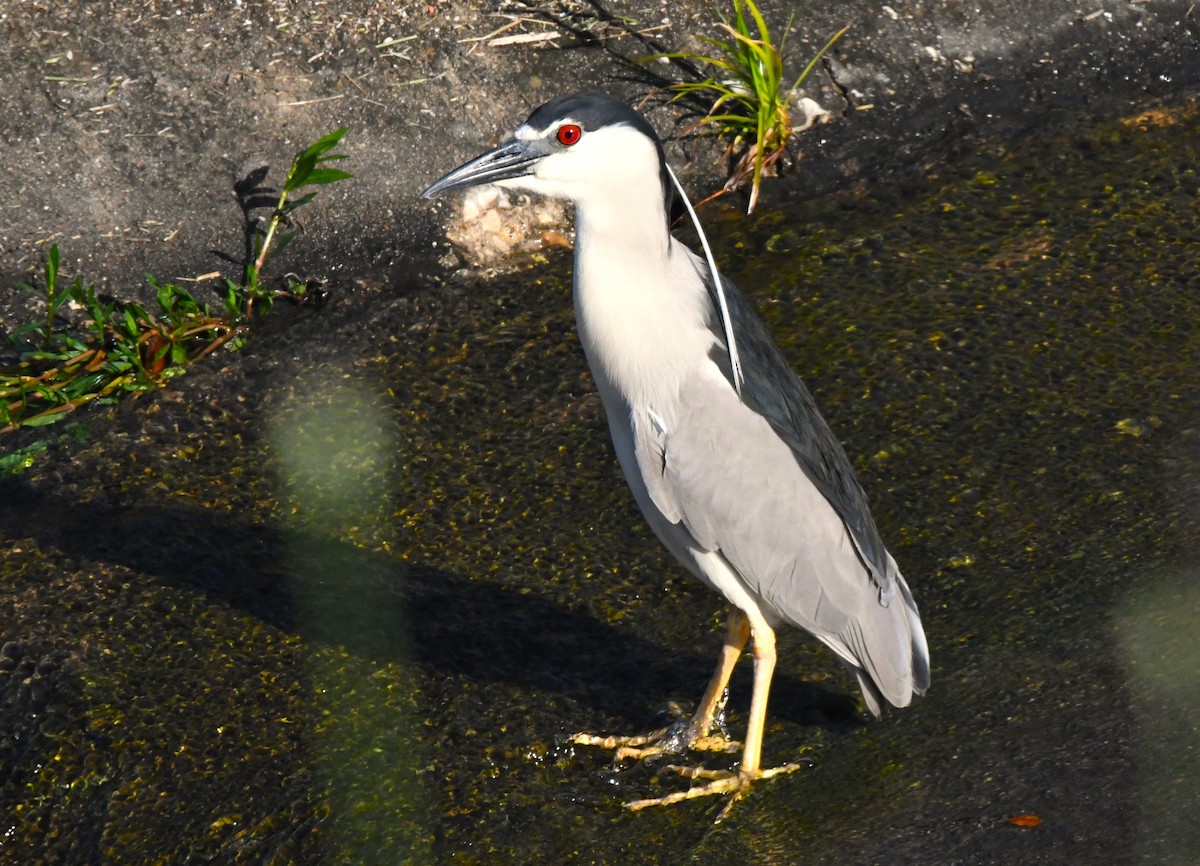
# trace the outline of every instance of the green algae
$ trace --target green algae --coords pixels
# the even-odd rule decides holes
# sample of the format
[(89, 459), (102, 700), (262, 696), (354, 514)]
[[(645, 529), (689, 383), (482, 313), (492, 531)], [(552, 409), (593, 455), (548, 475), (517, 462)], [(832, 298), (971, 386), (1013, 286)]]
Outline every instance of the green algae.
[[(644, 528), (618, 475), (598, 401), (572, 332), (567, 257), (509, 279), (453, 281), (439, 288), (372, 296), (296, 322), (284, 339), (180, 382), (178, 390), (92, 416), (90, 440), (54, 448), (5, 488), (0, 667), (0, 855), (10, 862), (573, 863), (806, 862), (1127, 862), (1179, 824), (1145, 821), (1134, 755), (1164, 767), (1174, 753), (1146, 748), (1145, 716), (1159, 693), (1129, 686), (1128, 649), (1118, 653), (1112, 623), (1158, 616), (1136, 591), (1142, 575), (1195, 560), (1200, 462), (1197, 291), (1200, 287), (1200, 139), (1192, 103), (991, 144), (919, 183), (857, 189), (747, 221), (720, 213), (708, 220), (727, 274), (753, 297), (855, 460), (883, 533), (914, 588), (928, 626), (935, 668), (931, 695), (880, 723), (854, 727), (846, 701), (853, 687), (828, 654), (793, 632), (782, 634), (765, 760), (813, 759), (813, 767), (760, 787), (714, 830), (715, 801), (632, 815), (618, 804), (679, 783), (652, 766), (612, 770), (605, 755), (564, 745), (573, 730), (635, 731), (653, 726), (669, 701), (694, 702), (707, 679), (719, 639), (720, 601), (685, 578)], [(730, 714), (735, 733), (744, 721), (749, 671), (737, 671)], [(1036, 832), (1016, 831), (1005, 819), (1024, 812), (1045, 818)]]

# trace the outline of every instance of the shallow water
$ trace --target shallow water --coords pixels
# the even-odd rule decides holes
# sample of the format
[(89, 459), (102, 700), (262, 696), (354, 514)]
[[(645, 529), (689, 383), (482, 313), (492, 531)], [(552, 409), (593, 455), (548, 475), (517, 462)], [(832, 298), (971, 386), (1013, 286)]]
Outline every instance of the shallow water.
[[(919, 183), (863, 188), (750, 219), (714, 211), (708, 229), (726, 273), (755, 299), (857, 465), (879, 525), (921, 604), (935, 667), (930, 696), (878, 723), (856, 723), (852, 683), (828, 654), (798, 633), (782, 635), (764, 761), (811, 760), (811, 768), (761, 785), (716, 827), (717, 799), (632, 815), (618, 804), (680, 785), (651, 766), (614, 769), (605, 753), (563, 745), (573, 730), (636, 731), (659, 724), (671, 700), (690, 708), (707, 681), (720, 639), (718, 598), (686, 578), (644, 528), (618, 475), (599, 405), (572, 331), (567, 255), (513, 277), (352, 295), (161, 393), (100, 416), (5, 488), (0, 682), (0, 851), (9, 862), (529, 863), (1194, 863), (1200, 846), (1196, 829), (1200, 503), (1200, 138), (1194, 102), (992, 143)], [(739, 733), (749, 695), (748, 668), (735, 676), (728, 722)]]

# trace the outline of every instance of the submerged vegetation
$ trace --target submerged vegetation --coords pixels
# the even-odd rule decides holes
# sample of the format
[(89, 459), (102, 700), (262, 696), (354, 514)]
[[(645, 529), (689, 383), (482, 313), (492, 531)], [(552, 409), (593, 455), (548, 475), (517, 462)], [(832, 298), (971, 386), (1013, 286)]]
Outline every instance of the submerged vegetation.
[[(15, 369), (0, 371), (0, 432), (54, 423), (89, 402), (113, 400), (124, 394), (154, 389), (222, 346), (240, 347), (253, 317), (264, 314), (276, 297), (302, 298), (307, 289), (289, 278), (286, 289), (267, 289), (262, 278), (264, 265), (294, 240), (295, 231), (283, 231), (296, 210), (312, 201), (317, 192), (303, 189), (351, 178), (350, 173), (323, 165), (345, 157), (333, 151), (347, 130), (343, 128), (326, 135), (295, 156), (280, 192), (259, 185), (266, 175), (265, 169), (252, 175), (246, 189), (238, 189), (247, 215), (248, 253), (242, 281), (227, 280), (220, 310), (213, 311), (181, 286), (147, 277), (156, 294), (153, 307), (103, 297), (77, 277), (70, 285), (62, 285), (59, 246), (51, 245), (45, 257), (42, 288), (22, 284), (23, 288), (41, 295), (47, 308), (43, 317), (14, 330), (8, 337), (17, 355)], [(64, 306), (83, 311), (85, 319), (81, 326), (63, 325), (59, 318)], [(251, 214), (264, 206), (272, 209), (264, 228)], [(1, 466), (10, 470), (27, 465), (24, 458)]]
[(739, 154), (721, 194), (734, 190), (749, 180), (751, 185), (748, 213), (754, 212), (764, 169), (775, 164), (783, 156), (794, 131), (789, 108), (793, 96), (822, 58), (849, 29), (849, 25), (836, 32), (813, 57), (785, 91), (782, 55), (795, 15), (790, 17), (778, 46), (774, 43), (767, 23), (754, 0), (733, 0), (733, 14), (718, 25), (728, 34), (728, 40), (699, 37), (712, 48), (712, 53), (677, 52), (654, 55), (647, 60), (666, 58), (709, 67), (713, 70), (704, 80), (679, 82), (668, 87), (675, 94), (673, 101), (694, 95), (711, 102), (708, 112), (690, 128), (731, 139), (726, 155)]

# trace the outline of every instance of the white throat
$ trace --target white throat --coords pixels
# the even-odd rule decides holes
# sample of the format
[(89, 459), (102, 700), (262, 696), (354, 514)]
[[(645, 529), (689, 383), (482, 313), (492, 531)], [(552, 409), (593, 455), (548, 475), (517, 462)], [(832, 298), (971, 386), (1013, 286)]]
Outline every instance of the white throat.
[(612, 403), (616, 397), (635, 410), (647, 409), (671, 415), (680, 381), (705, 358), (715, 339), (707, 327), (708, 293), (696, 270), (692, 253), (669, 234), (659, 184), (638, 184), (640, 195), (614, 190), (612, 196), (577, 204), (577, 216), (574, 295), (578, 333), (609, 412), (620, 409)]

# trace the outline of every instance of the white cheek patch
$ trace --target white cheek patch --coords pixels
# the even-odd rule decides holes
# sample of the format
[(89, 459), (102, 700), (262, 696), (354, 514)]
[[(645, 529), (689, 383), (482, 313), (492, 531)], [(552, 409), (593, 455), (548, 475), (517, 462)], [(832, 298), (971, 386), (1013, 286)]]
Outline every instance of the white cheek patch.
[[(636, 178), (658, 174), (658, 154), (645, 136), (624, 124), (614, 124), (590, 131), (570, 116), (556, 120), (543, 130), (524, 123), (514, 131), (513, 138), (539, 156), (531, 167), (530, 174), (496, 183), (508, 189), (520, 189), (549, 196), (574, 200), (609, 201), (628, 185), (638, 182)], [(574, 145), (562, 145), (557, 140), (557, 132), (565, 125), (581, 125), (582, 135)]]
[(526, 123), (521, 125), (514, 134), (514, 138), (521, 142), (526, 143), (542, 139), (553, 139), (559, 128), (565, 125), (574, 125), (582, 127), (584, 138), (589, 133), (577, 120), (568, 116), (557, 121), (551, 126), (540, 130), (534, 129)]

